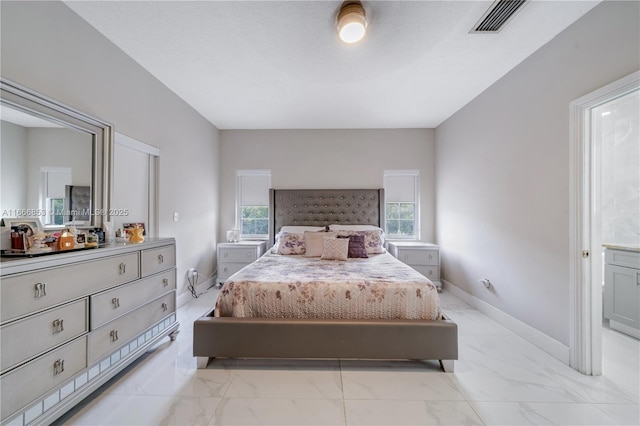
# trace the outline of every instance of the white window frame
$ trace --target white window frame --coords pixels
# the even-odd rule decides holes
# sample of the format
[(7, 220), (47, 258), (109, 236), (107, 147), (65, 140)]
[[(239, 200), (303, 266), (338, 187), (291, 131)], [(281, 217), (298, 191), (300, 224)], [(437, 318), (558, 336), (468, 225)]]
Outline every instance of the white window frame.
[(259, 176), (263, 176), (267, 179), (266, 192), (264, 195), (266, 203), (264, 205), (268, 208), (267, 219), (268, 219), (271, 213), (269, 210), (269, 188), (271, 188), (271, 170), (265, 169), (250, 169), (246, 170), (237, 170), (236, 173), (236, 223), (235, 228), (240, 231), (240, 238), (244, 240), (254, 239), (255, 240), (267, 240), (269, 236), (268, 229), (266, 234), (242, 234), (242, 207), (241, 202), (243, 193), (242, 192), (242, 178), (246, 176), (251, 176), (255, 177)]
[[(414, 202), (414, 235), (389, 234), (385, 228), (386, 237), (390, 240), (420, 240), (420, 184), (420, 177), (419, 170), (384, 170), (384, 177), (385, 199), (385, 215), (387, 214), (388, 205), (392, 203), (405, 202), (403, 203)], [(388, 177), (412, 177), (414, 181), (414, 189), (413, 200), (399, 201), (388, 201), (393, 198), (388, 189)], [(389, 221), (385, 216), (385, 225), (388, 228)]]
[[(52, 211), (51, 197), (49, 197), (48, 189), (49, 185), (49, 174), (62, 174), (67, 175), (69, 184), (72, 184), (72, 169), (69, 167), (59, 167), (41, 166), (40, 171), (39, 200), (40, 219), (43, 226), (51, 227), (58, 226), (63, 226), (52, 223), (52, 220), (56, 212)], [(63, 192), (61, 199), (64, 199), (64, 188), (62, 188)], [(64, 214), (63, 217), (67, 217)]]

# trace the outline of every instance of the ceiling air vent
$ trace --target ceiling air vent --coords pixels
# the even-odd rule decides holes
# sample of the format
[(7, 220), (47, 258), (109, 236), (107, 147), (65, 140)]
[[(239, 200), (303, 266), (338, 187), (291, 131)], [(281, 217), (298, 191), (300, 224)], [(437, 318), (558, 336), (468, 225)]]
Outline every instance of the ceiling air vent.
[(496, 0), (470, 32), (473, 33), (495, 33), (499, 32), (509, 19), (525, 4), (527, 0)]

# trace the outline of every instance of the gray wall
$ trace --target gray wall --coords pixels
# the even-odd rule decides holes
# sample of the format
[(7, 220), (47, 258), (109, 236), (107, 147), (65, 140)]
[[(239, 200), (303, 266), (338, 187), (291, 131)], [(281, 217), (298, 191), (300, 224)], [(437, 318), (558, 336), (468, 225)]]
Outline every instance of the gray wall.
[(435, 177), (434, 161), (435, 155), (434, 129), (371, 129), (367, 130), (228, 130), (220, 131), (220, 181), (221, 185), (220, 240), (225, 230), (233, 228), (235, 223), (235, 174), (237, 169), (270, 169), (272, 187), (280, 189), (311, 188), (377, 188), (383, 186), (383, 173), (385, 169), (417, 169), (420, 173), (421, 209), (421, 236), (424, 241), (434, 241), (435, 236), (434, 221)]
[[(603, 2), (539, 50), (436, 129), (437, 153), (437, 240), (443, 249), (442, 263), (445, 280), (453, 284), (568, 346), (569, 340), (569, 102), (639, 69), (639, 2)], [(489, 278), (496, 287), (486, 290), (478, 280), (484, 277)]]
[[(23, 2), (1, 1), (0, 5), (1, 21), (1, 72), (2, 76), (84, 112), (113, 124), (118, 131), (160, 149), (159, 182), (159, 236), (174, 236), (177, 241), (178, 280), (180, 294), (185, 292), (186, 269), (194, 266), (200, 273), (201, 281), (213, 273), (218, 219), (218, 130), (145, 70), (62, 3), (58, 2)], [(179, 211), (180, 222), (172, 222), (173, 211)], [(118, 169), (115, 173), (127, 173), (127, 169)]]

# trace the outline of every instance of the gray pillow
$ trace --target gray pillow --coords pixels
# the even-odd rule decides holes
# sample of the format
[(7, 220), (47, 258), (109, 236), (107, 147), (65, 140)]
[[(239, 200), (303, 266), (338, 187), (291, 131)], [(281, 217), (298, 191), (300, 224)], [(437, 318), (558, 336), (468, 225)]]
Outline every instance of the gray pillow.
[(348, 236), (338, 236), (338, 238), (349, 238), (348, 255), (349, 258), (368, 258), (367, 252), (365, 244), (365, 236), (361, 235), (352, 234)]

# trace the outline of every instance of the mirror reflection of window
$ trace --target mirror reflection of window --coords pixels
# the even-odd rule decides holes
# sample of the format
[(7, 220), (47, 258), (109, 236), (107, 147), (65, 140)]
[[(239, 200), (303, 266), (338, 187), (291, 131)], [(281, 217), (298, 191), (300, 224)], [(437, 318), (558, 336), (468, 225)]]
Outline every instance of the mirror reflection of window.
[(64, 221), (64, 211), (65, 187), (71, 184), (72, 180), (72, 172), (71, 168), (61, 167), (41, 167), (40, 204), (40, 210), (47, 213), (41, 217), (41, 221), (46, 225), (63, 225)]

